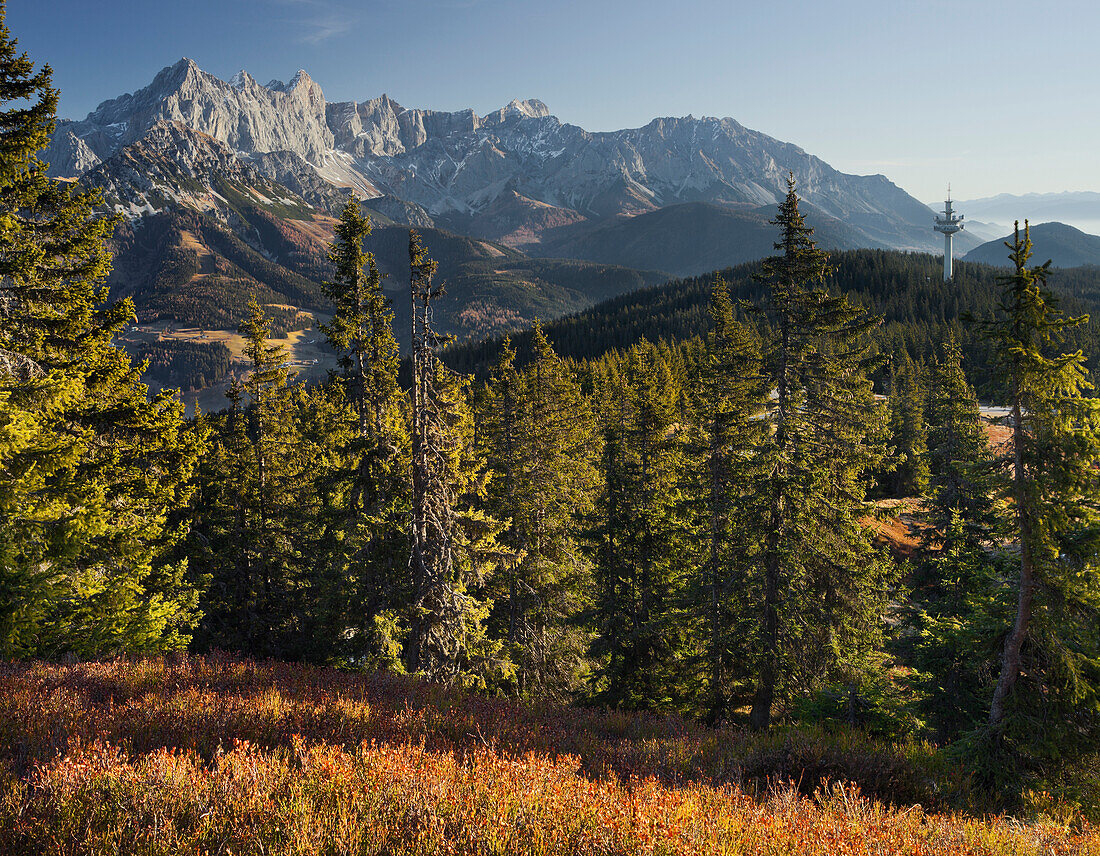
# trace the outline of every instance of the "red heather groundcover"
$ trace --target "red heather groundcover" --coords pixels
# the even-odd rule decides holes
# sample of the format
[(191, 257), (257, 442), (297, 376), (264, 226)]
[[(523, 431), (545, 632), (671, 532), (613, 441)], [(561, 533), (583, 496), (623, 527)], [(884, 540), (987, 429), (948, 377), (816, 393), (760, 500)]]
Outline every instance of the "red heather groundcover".
[[(216, 854), (823, 854), (1100, 854), (1100, 836), (1092, 827), (927, 812), (918, 807), (890, 808), (852, 787), (828, 782), (831, 751), (859, 758), (858, 775), (884, 794), (905, 795), (902, 749), (811, 733), (799, 744), (791, 733), (761, 738), (666, 718), (523, 704), (446, 691), (400, 677), (214, 657), (71, 665), (27, 664), (0, 666), (0, 735), (4, 775), (0, 809), (0, 854), (210, 853)], [(772, 765), (779, 756), (797, 759), (801, 785), (772, 786), (755, 798), (738, 787), (756, 763)]]

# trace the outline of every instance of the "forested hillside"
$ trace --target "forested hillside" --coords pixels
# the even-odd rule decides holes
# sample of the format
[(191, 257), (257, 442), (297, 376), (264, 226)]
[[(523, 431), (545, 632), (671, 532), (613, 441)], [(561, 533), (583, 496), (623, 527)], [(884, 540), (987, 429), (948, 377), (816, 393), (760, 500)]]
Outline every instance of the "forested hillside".
[[(147, 349), (148, 368), (118, 346), (137, 309), (106, 286), (115, 226), (100, 192), (50, 178), (37, 156), (52, 128), (58, 93), (0, 27), (0, 322), (0, 653), (13, 699), (1, 703), (0, 840), (28, 853), (43, 839), (78, 852), (93, 831), (101, 853), (140, 841), (205, 846), (219, 833), (254, 852), (287, 851), (288, 826), (259, 823), (260, 816), (374, 835), (372, 847), (562, 853), (726, 851), (758, 843), (745, 820), (760, 810), (793, 830), (802, 816), (846, 845), (857, 839), (888, 853), (927, 852), (961, 842), (973, 852), (1065, 852), (1095, 843), (1100, 747), (1100, 411), (1083, 347), (1098, 355), (1093, 325), (1076, 311), (1097, 299), (1093, 273), (1036, 265), (1027, 229), (1013, 234), (1007, 271), (964, 264), (952, 284), (939, 281), (934, 257), (871, 251), (826, 253), (803, 215), (793, 174), (774, 218), (775, 252), (761, 263), (622, 297), (552, 328), (448, 353), (443, 268), (418, 230), (381, 231), (378, 256), (360, 203), (349, 198), (333, 223), (319, 332), (339, 359), (324, 383), (300, 383), (274, 328), (299, 316), (252, 293), (236, 333), (245, 367), (227, 386), (228, 408), (187, 419), (176, 396), (147, 387), (177, 359), (199, 373), (218, 371), (226, 349)], [(637, 283), (632, 271), (532, 261), (491, 243), (442, 235), (443, 251), (467, 263), (577, 284), (569, 299)], [(599, 733), (580, 776), (567, 738), (546, 746), (539, 730), (494, 729), (464, 708), (520, 719), (541, 709), (601, 708), (574, 721)], [(271, 260), (204, 220), (162, 224), (221, 248), (211, 271), (183, 252), (178, 271), (225, 279)], [(317, 672), (271, 665), (262, 684), (253, 682), (259, 660), (304, 662), (367, 675), (284, 701), (280, 687)], [(555, 837), (496, 840), (501, 800), (539, 816), (521, 828)], [(60, 669), (32, 662), (138, 660), (131, 674)], [(1013, 813), (1014, 821), (922, 820), (930, 809)], [(401, 294), (409, 358), (403, 375), (391, 294)], [(530, 795), (552, 778), (570, 797), (551, 810)], [(173, 673), (160, 657), (188, 651), (210, 657)], [(625, 836), (590, 838), (611, 817), (631, 818)], [(733, 733), (747, 749), (709, 761)], [(982, 416), (977, 390), (1002, 408), (998, 419)], [(512, 733), (541, 758), (513, 759)], [(686, 844), (653, 844), (679, 823)], [(409, 688), (392, 716), (387, 686)], [(826, 778), (864, 786), (875, 803)], [(821, 812), (797, 800), (804, 781)], [(352, 741), (398, 737), (400, 747)], [(516, 797), (517, 774), (534, 783)], [(655, 735), (631, 748), (628, 733)]]
[[(531, 255), (571, 257), (644, 269), (661, 269), (678, 276), (698, 274), (765, 257), (773, 250), (774, 230), (768, 221), (775, 216), (776, 206), (723, 206), (698, 202), (667, 205), (655, 211), (596, 224), (582, 223), (559, 228), (544, 235), (539, 243), (525, 248)], [(875, 246), (865, 234), (810, 206), (808, 216), (820, 243), (828, 249), (846, 249), (863, 246)]]
[[(872, 334), (879, 349), (887, 358), (906, 352), (915, 359), (928, 360), (945, 337), (952, 334), (963, 342), (964, 364), (973, 381), (986, 396), (994, 392), (988, 349), (964, 317), (985, 318), (995, 311), (999, 297), (998, 278), (1004, 276), (1004, 269), (978, 263), (956, 262), (951, 283), (942, 282), (942, 260), (930, 255), (882, 250), (850, 250), (831, 254), (832, 271), (824, 280), (830, 290), (843, 294), (883, 319), (883, 325)], [(762, 263), (751, 262), (698, 277), (675, 280), (659, 286), (618, 296), (592, 308), (544, 325), (544, 332), (560, 355), (575, 359), (591, 359), (617, 348), (627, 348), (642, 340), (678, 342), (705, 335), (711, 322), (707, 309), (715, 280), (722, 277), (735, 301), (759, 302), (767, 287), (759, 277)], [(1065, 297), (1066, 312), (1089, 313), (1097, 318), (1067, 332), (1066, 346), (1084, 349), (1090, 368), (1095, 370), (1100, 353), (1100, 269), (1092, 267), (1051, 270), (1047, 280), (1055, 292)], [(484, 375), (502, 351), (502, 337), (459, 343), (446, 350), (444, 358), (455, 370)], [(528, 331), (510, 337), (520, 362), (526, 361), (532, 334)], [(743, 316), (750, 325), (761, 323), (752, 313)], [(884, 367), (874, 377), (882, 383)]]
[[(136, 221), (120, 223), (112, 240), (117, 260), (110, 280), (114, 294), (133, 297), (141, 321), (171, 320), (188, 327), (215, 329), (234, 328), (243, 318), (250, 293), (265, 305), (289, 304), (324, 313), (331, 309), (320, 284), (331, 276), (326, 242), (258, 209), (251, 209), (245, 228), (251, 243), (210, 215), (184, 209), (174, 209)], [(612, 296), (662, 282), (666, 275), (574, 260), (532, 259), (512, 249), (436, 230), (428, 230), (423, 239), (439, 259), (441, 275), (448, 283), (452, 298), (439, 308), (442, 329), (464, 337), (528, 325), (535, 319), (551, 319)], [(382, 226), (373, 230), (368, 242), (387, 278), (387, 291), (401, 295), (407, 287), (407, 227)], [(404, 337), (408, 316), (402, 315), (397, 332)], [(406, 311), (404, 299), (393, 301), (399, 312)], [(333, 223), (329, 220), (321, 234), (330, 235)]]

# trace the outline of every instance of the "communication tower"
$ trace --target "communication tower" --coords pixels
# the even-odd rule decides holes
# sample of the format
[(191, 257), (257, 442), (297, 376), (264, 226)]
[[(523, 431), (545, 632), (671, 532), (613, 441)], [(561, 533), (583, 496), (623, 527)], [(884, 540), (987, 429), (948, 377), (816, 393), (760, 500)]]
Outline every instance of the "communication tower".
[(951, 281), (953, 273), (953, 235), (965, 228), (962, 222), (964, 215), (953, 212), (953, 206), (950, 196), (950, 184), (943, 214), (935, 216), (934, 230), (943, 234), (945, 239), (943, 277), (945, 283)]

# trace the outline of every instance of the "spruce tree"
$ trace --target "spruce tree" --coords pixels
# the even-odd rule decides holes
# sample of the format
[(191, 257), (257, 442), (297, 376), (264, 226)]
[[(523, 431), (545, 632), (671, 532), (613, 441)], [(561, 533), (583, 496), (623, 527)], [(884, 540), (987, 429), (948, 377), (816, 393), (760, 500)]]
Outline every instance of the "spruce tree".
[(901, 359), (894, 364), (888, 405), (889, 433), (897, 460), (887, 481), (890, 495), (896, 497), (914, 497), (923, 495), (928, 486), (929, 475), (928, 452), (928, 429), (925, 418), (926, 398), (921, 368), (912, 359), (907, 352), (903, 352)]
[(1003, 279), (997, 319), (985, 326), (985, 334), (994, 346), (997, 363), (1008, 379), (1012, 442), (1011, 457), (1003, 461), (1001, 491), (1012, 507), (1011, 536), (1019, 546), (1015, 617), (1006, 635), (988, 719), (989, 730), (998, 741), (1005, 736), (1009, 710), (1014, 710), (1023, 729), (1012, 736), (1025, 741), (1034, 741), (1034, 726), (1028, 723), (1029, 716), (1044, 718), (1050, 730), (1073, 731), (1095, 735), (1100, 669), (1100, 584), (1095, 557), (1100, 546), (1100, 529), (1097, 503), (1100, 438), (1096, 400), (1085, 396), (1091, 388), (1082, 352), (1056, 353), (1064, 332), (1086, 321), (1064, 315), (1046, 284), (1050, 263), (1029, 267), (1032, 250), (1027, 222), (1022, 234), (1017, 223), (1012, 242), (1006, 242), (1015, 270)]
[(325, 283), (324, 294), (335, 305), (331, 321), (321, 327), (334, 351), (340, 355), (345, 381), (359, 420), (358, 434), (365, 439), (373, 434), (381, 444), (392, 446), (397, 428), (395, 413), (398, 403), (397, 365), (398, 351), (392, 328), (393, 314), (381, 287), (381, 277), (373, 254), (364, 250), (363, 241), (371, 232), (370, 218), (361, 214), (357, 200), (349, 199), (336, 226), (329, 257), (335, 268), (334, 280)]
[(657, 346), (641, 343), (611, 365), (601, 384), (601, 419), (604, 433), (603, 484), (597, 505), (595, 535), (598, 637), (592, 649), (599, 662), (597, 677), (598, 697), (609, 704), (632, 709), (665, 709), (682, 707), (687, 693), (684, 686), (690, 631), (685, 608), (689, 546), (680, 491), (685, 449), (681, 428), (677, 423), (678, 389), (671, 369)]
[(688, 495), (696, 497), (696, 514), (703, 519), (698, 529), (705, 539), (697, 596), (706, 618), (707, 707), (712, 719), (726, 715), (738, 690), (745, 640), (751, 637), (751, 624), (744, 618), (752, 611), (744, 599), (747, 590), (742, 576), (756, 545), (745, 537), (745, 496), (755, 481), (765, 475), (757, 451), (764, 443), (769, 429), (766, 419), (768, 382), (761, 370), (758, 338), (747, 326), (737, 321), (726, 283), (719, 276), (713, 288), (710, 309), (712, 329), (708, 336), (694, 402), (695, 419), (701, 433), (697, 441), (695, 481)]
[(751, 525), (761, 547), (745, 584), (755, 587), (759, 622), (752, 658), (747, 661), (756, 682), (750, 722), (755, 729), (768, 727), (776, 700), (815, 689), (828, 680), (845, 682), (855, 694), (862, 676), (873, 664), (882, 638), (882, 617), (894, 572), (889, 561), (873, 548), (864, 525), (864, 475), (883, 455), (884, 414), (871, 393), (868, 333), (878, 322), (842, 296), (832, 296), (820, 285), (830, 270), (826, 254), (817, 249), (799, 208), (793, 177), (774, 223), (781, 228), (780, 254), (764, 261), (762, 276), (769, 291), (765, 309), (773, 331), (764, 359), (775, 399), (768, 418), (773, 432), (761, 451), (766, 472), (751, 496)]
[(950, 336), (933, 362), (930, 374), (927, 441), (929, 470), (928, 511), (928, 541), (950, 549), (952, 537), (963, 535), (971, 545), (992, 543), (992, 512), (989, 445), (982, 424), (977, 397), (963, 370), (961, 348), (956, 338)]
[(231, 404), (228, 412), (209, 420), (214, 429), (214, 443), (202, 466), (202, 488), (193, 524), (195, 535), (191, 540), (193, 564), (210, 574), (201, 642), (258, 656), (296, 656), (302, 653), (307, 592), (312, 569), (302, 559), (309, 519), (318, 511), (310, 477), (314, 458), (299, 431), (300, 390), (292, 388), (285, 349), (269, 341), (270, 321), (254, 298), (250, 299), (247, 319), (240, 325), (250, 369), (241, 381), (234, 381), (227, 394)]
[(335, 451), (341, 461), (318, 475), (327, 498), (319, 549), (325, 569), (322, 595), (327, 616), (316, 632), (345, 640), (348, 657), (398, 669), (401, 661), (393, 656), (404, 634), (399, 615), (408, 601), (408, 435), (402, 410), (403, 398), (398, 386), (398, 346), (392, 330), (393, 316), (373, 254), (365, 251), (363, 241), (371, 232), (370, 218), (362, 215), (357, 201), (349, 199), (337, 225), (329, 256), (335, 268), (335, 278), (324, 287), (335, 308), (331, 322), (320, 326), (340, 358), (341, 370), (335, 391), (348, 406), (352, 416)]
[(202, 445), (202, 435), (183, 426), (181, 405), (168, 391), (150, 398), (138, 367), (112, 342), (135, 313), (129, 300), (111, 304), (104, 281), (111, 264), (105, 244), (118, 220), (103, 214), (102, 194), (50, 179), (36, 154), (49, 141), (57, 100), (48, 65), (36, 72), (26, 54), (20, 54), (0, 16), (0, 402), (0, 562), (0, 624), (5, 634), (0, 649), (5, 656), (74, 654), (90, 656), (122, 652), (160, 651), (185, 645), (194, 622), (197, 594), (183, 563), (170, 561), (169, 554), (183, 532), (169, 520), (189, 501), (191, 476)]
[(900, 636), (906, 664), (915, 669), (911, 679), (920, 690), (919, 707), (941, 742), (950, 743), (979, 725), (986, 714), (999, 652), (998, 641), (1010, 606), (1001, 578), (1007, 557), (974, 540), (972, 527), (957, 508), (943, 530), (927, 531), (927, 547), (919, 556), (919, 579), (907, 608), (908, 620)]
[(985, 715), (997, 659), (996, 643), (1008, 603), (998, 578), (1007, 557), (996, 549), (996, 507), (992, 499), (991, 458), (976, 396), (963, 371), (960, 344), (950, 335), (935, 358), (930, 371), (928, 455), (930, 473), (921, 549), (916, 557), (916, 580), (908, 610), (908, 630), (900, 635), (909, 665), (915, 668), (914, 681), (922, 690), (920, 706), (942, 742), (951, 742), (978, 725)]
[(494, 515), (512, 524), (501, 538), (517, 558), (497, 575), (491, 627), (511, 645), (520, 693), (567, 698), (579, 689), (586, 667), (587, 636), (578, 625), (578, 615), (590, 599), (591, 567), (577, 539), (577, 529), (591, 511), (598, 477), (594, 460), (598, 452), (593, 414), (566, 365), (556, 355), (538, 323), (533, 330), (532, 359), (521, 372), (514, 367), (515, 352), (506, 341), (480, 409), (489, 465), (494, 473), (488, 489)]
[(484, 497), (488, 474), (474, 451), (473, 421), (466, 397), (468, 380), (443, 365), (435, 351), (447, 339), (436, 331), (432, 318), (432, 302), (443, 295), (444, 287), (431, 284), (437, 264), (428, 257), (417, 232), (411, 229), (409, 241), (413, 363), (412, 416), (412, 538), (410, 564), (413, 598), (406, 658), (408, 672), (420, 672), (430, 680), (444, 682), (480, 682), (509, 673), (510, 665), (501, 658), (499, 647), (486, 637), (484, 623), (489, 607), (478, 595), (496, 567), (512, 558), (508, 550), (496, 542), (502, 525), (478, 507)]
[(257, 601), (260, 631), (252, 640), (252, 651), (269, 655), (279, 653), (285, 646), (288, 600), (291, 593), (294, 562), (294, 530), (290, 519), (297, 473), (293, 457), (295, 441), (288, 383), (287, 352), (281, 345), (270, 343), (270, 321), (253, 296), (248, 305), (248, 315), (237, 331), (245, 337), (244, 354), (252, 366), (241, 384), (248, 403), (243, 415), (251, 453), (254, 459), (252, 549), (249, 556)]

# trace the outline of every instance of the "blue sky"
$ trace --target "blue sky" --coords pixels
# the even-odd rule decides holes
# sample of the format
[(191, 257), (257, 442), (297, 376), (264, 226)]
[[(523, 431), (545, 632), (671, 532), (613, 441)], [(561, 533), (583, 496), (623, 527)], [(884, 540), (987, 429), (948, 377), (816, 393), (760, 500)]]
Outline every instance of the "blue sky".
[(227, 0), (7, 0), (7, 24), (33, 60), (51, 63), (61, 95), (60, 116), (81, 118), (102, 100), (145, 86), (159, 69), (186, 55), (223, 80), (242, 67), (263, 83), (305, 68), (331, 100), (361, 100), (385, 92), (405, 106), (486, 112), (517, 98), (540, 97), (560, 119), (595, 131), (639, 126), (659, 115), (730, 116), (750, 127), (797, 144), (847, 173), (883, 173), (923, 201), (939, 201), (949, 180), (958, 199), (1008, 193), (1100, 190), (1100, 63), (1096, 51), (1100, 4), (1078, 0), (999, 0), (815, 0), (666, 0)]

